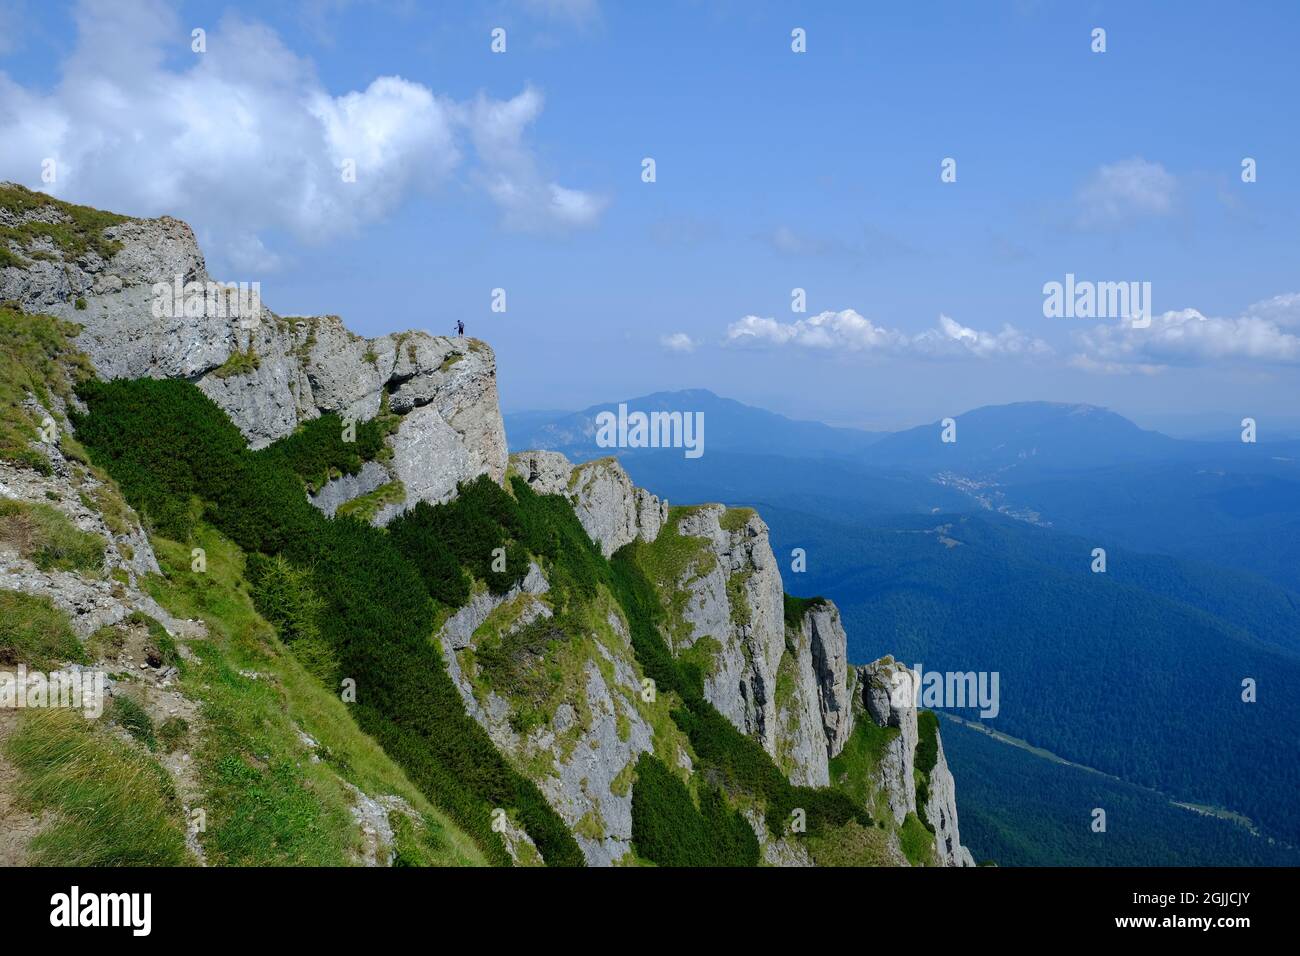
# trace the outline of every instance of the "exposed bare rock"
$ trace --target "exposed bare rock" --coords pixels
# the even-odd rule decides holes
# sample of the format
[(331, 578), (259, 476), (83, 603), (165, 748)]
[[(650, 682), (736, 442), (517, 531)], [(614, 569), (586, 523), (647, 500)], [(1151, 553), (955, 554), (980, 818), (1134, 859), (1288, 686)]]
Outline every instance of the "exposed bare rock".
[(392, 481), (392, 476), (380, 463), (367, 461), (356, 475), (343, 475), (328, 482), (315, 494), (309, 496), (312, 504), (324, 513), (332, 516), (342, 504), (370, 493)]
[(888, 803), (896, 823), (901, 824), (908, 813), (917, 810), (914, 774), (916, 744), (919, 738), (916, 711), (910, 689), (918, 676), (905, 666), (887, 657), (859, 668), (859, 684), (866, 711), (879, 727), (897, 727), (900, 733), (889, 742), (879, 766), (880, 784), (888, 798)]
[(962, 845), (959, 832), (954, 780), (946, 760), (941, 737), (938, 742), (938, 760), (929, 777), (929, 798), (925, 805), (926, 817), (935, 830), (936, 853), (941, 863), (947, 866), (976, 866), (975, 861), (969, 849)]
[(668, 503), (635, 485), (615, 458), (600, 459), (573, 466), (563, 454), (549, 451), (524, 451), (511, 456), (513, 466), (539, 494), (559, 494), (568, 498), (584, 528), (606, 557), (634, 540), (654, 541), (667, 520)]
[(705, 678), (705, 697), (738, 728), (758, 740), (771, 755), (776, 756), (776, 675), (785, 651), (782, 583), (770, 545), (767, 526), (750, 510), (727, 511), (722, 505), (706, 505), (688, 510), (677, 523), (676, 530), (679, 535), (701, 539), (707, 559), (692, 563), (677, 586), (688, 593), (682, 615), (690, 630), (680, 646), (672, 649), (678, 654), (707, 638), (713, 642), (712, 664)]
[(834, 757), (840, 753), (852, 732), (853, 714), (848, 689), (847, 637), (843, 627), (838, 609), (832, 602), (827, 601), (810, 608), (805, 615), (802, 628), (809, 638), (817, 701), (829, 756)]
[(890, 739), (878, 769), (878, 784), (885, 794), (896, 823), (901, 823), (909, 812), (917, 812), (931, 827), (935, 836), (935, 858), (941, 866), (975, 866), (971, 852), (960, 843), (954, 782), (944, 754), (941, 736), (936, 733), (937, 759), (929, 774), (928, 797), (923, 806), (917, 804), (915, 754), (919, 738), (915, 692), (920, 674), (887, 657), (857, 669), (862, 711), (859, 719), (871, 719), (880, 727), (897, 727), (900, 733)]
[[(498, 596), (485, 589), (474, 594), (466, 605), (457, 610), (445, 623), (439, 632), (438, 638), (446, 651), (460, 650), (470, 645), (473, 634), (487, 619), (493, 610), (513, 600), (522, 593), (540, 595), (549, 591), (549, 584), (537, 564), (531, 564), (523, 580), (506, 594)], [(549, 616), (550, 612), (545, 606), (538, 604), (539, 610)], [(531, 619), (523, 621), (529, 623)]]
[[(299, 424), (328, 412), (363, 422), (381, 413), (387, 393), (392, 411), (405, 417), (391, 440), (394, 472), (407, 488), (406, 502), (384, 508), (382, 522), (419, 500), (442, 502), (453, 496), (458, 483), (486, 474), (499, 483), (504, 479), (508, 456), (496, 389), (494, 353), (482, 341), (409, 332), (367, 339), (350, 332), (337, 316), (282, 318), (249, 294), (207, 295), (211, 278), (190, 226), (167, 217), (128, 221), (105, 230), (104, 235), (123, 244), (108, 262), (92, 252), (70, 262), (53, 246), (28, 264), (0, 269), (0, 301), (15, 300), (28, 311), (49, 313), (82, 325), (76, 343), (103, 378), (184, 378), (193, 381), (231, 417), (255, 449), (293, 432)], [(23, 215), (58, 222), (64, 214), (53, 204)], [(192, 282), (205, 294), (183, 293)], [(338, 499), (339, 485), (328, 500), (337, 509)]]

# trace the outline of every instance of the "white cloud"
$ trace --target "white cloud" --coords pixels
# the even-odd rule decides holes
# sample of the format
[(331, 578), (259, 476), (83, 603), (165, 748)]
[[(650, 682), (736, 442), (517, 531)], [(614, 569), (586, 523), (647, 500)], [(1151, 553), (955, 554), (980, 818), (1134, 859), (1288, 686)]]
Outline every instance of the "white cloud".
[(1300, 363), (1300, 336), (1285, 330), (1283, 324), (1295, 322), (1300, 296), (1277, 296), (1250, 307), (1241, 315), (1233, 318), (1209, 317), (1194, 309), (1171, 311), (1153, 317), (1149, 328), (1137, 328), (1129, 321), (1108, 325), (1099, 325), (1075, 335), (1082, 352), (1071, 363), (1088, 371), (1113, 372), (1132, 368), (1147, 371), (1219, 361), (1286, 365)]
[(569, 228), (590, 226), (596, 222), (607, 204), (603, 198), (546, 181), (539, 172), (534, 158), (523, 142), (524, 133), (542, 111), (544, 100), (541, 92), (530, 86), (516, 97), (505, 101), (494, 100), (482, 95), (460, 112), (484, 168), (477, 175), (487, 191), (502, 209), (511, 228), (531, 231), (556, 226)]
[(945, 315), (940, 315), (936, 328), (913, 335), (879, 326), (852, 309), (835, 312), (830, 311), (787, 323), (751, 315), (727, 326), (726, 344), (741, 346), (796, 346), (811, 349), (837, 350), (930, 358), (959, 357), (995, 358), (1000, 357), (1034, 357), (1048, 355), (1052, 350), (1047, 343), (1005, 324), (999, 332), (981, 331), (964, 326)]
[[(25, 88), (0, 72), (0, 179), (13, 179), (65, 198), (139, 215), (171, 214), (190, 220), (231, 262), (274, 261), (275, 254), (264, 247), (265, 233), (277, 229), (309, 242), (351, 233), (384, 217), (412, 196), (433, 194), (464, 166), (500, 208), (506, 227), (539, 230), (591, 226), (605, 205), (590, 194), (549, 181), (540, 172), (523, 135), (542, 110), (542, 95), (530, 87), (509, 101), (481, 97), (461, 104), (401, 76), (380, 76), (363, 89), (334, 96), (322, 86), (310, 61), (296, 56), (268, 27), (229, 16), (208, 32), (206, 54), (188, 53), (189, 28), (160, 0), (84, 0), (75, 10), (79, 43), (61, 65), (60, 82), (50, 91)], [(57, 160), (58, 182), (47, 185), (40, 182), (41, 161)], [(165, 57), (179, 36), (187, 38), (182, 61)], [(341, 171), (346, 160), (355, 161), (356, 182), (345, 182)], [(467, 159), (466, 138), (473, 146), (473, 160)]]
[(1174, 210), (1178, 181), (1161, 164), (1147, 161), (1139, 156), (1099, 167), (1080, 190), (1077, 197), (1080, 224), (1087, 227), (1118, 225), (1141, 217), (1167, 215)]
[(1128, 375), (1132, 374), (1153, 375), (1163, 372), (1166, 367), (1144, 363), (1129, 363), (1106, 361), (1100, 361), (1085, 354), (1077, 354), (1069, 358), (1067, 364), (1078, 369), (1092, 374), (1109, 375)]
[(1274, 296), (1253, 304), (1246, 309), (1244, 315), (1270, 321), (1281, 327), (1289, 327), (1300, 326), (1300, 293), (1288, 293)]
[(661, 337), (660, 342), (661, 346), (669, 351), (681, 353), (689, 353), (695, 350), (696, 345), (689, 335), (683, 332), (677, 332)]

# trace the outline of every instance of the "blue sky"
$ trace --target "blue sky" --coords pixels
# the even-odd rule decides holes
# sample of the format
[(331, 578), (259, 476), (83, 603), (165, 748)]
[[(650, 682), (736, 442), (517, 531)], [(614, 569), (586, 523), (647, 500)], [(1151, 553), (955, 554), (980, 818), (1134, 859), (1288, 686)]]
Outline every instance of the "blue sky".
[[(359, 333), (450, 328), (458, 318), (497, 349), (504, 408), (572, 408), (661, 389), (700, 387), (797, 416), (872, 427), (903, 427), (984, 404), (1033, 399), (1096, 402), (1153, 426), (1300, 419), (1300, 135), (1296, 124), (1298, 9), (1291, 3), (1143, 3), (615, 3), (603, 0), (500, 0), (488, 3), (332, 2), (264, 4), (0, 2), (0, 177), (134, 215), (174, 214), (192, 223), (219, 278), (261, 281), (264, 301), (281, 314), (339, 313)], [(1150, 281), (1155, 322), (1146, 331), (1120, 321), (1044, 318), (1042, 285), (1069, 274), (1096, 281)], [(359, 182), (342, 184), (335, 168), (355, 153)], [(57, 183), (41, 185), (40, 160), (55, 157)], [(490, 312), (492, 288), (506, 289), (507, 312)], [(1257, 160), (1257, 182), (1241, 182), (1242, 158)], [(940, 162), (956, 159), (957, 182), (940, 182)], [(793, 288), (807, 290), (807, 313), (791, 312)], [(791, 51), (792, 28), (806, 29), (807, 53)], [(191, 30), (206, 29), (207, 52), (191, 52)], [(657, 182), (642, 183), (642, 158), (655, 158)], [(506, 30), (506, 53), (490, 52), (493, 28)], [(1093, 28), (1106, 29), (1106, 53), (1091, 52)]]

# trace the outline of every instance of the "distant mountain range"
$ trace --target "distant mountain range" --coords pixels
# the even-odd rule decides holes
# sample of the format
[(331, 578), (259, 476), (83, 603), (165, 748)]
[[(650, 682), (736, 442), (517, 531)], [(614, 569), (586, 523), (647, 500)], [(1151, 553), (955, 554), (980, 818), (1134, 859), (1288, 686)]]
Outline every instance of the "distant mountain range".
[[(796, 420), (719, 396), (705, 388), (655, 393), (622, 401), (631, 410), (704, 412), (707, 450), (800, 457), (854, 458), (888, 434), (829, 426), (819, 422)], [(503, 415), (511, 449), (533, 448), (560, 451), (579, 461), (612, 453), (596, 444), (596, 416), (603, 411), (617, 411), (618, 401), (568, 413), (524, 412)]]
[(578, 461), (615, 454), (637, 483), (674, 501), (721, 500), (725, 503), (766, 503), (853, 520), (873, 515), (987, 510), (1079, 534), (1093, 534), (1113, 545), (1195, 559), (1213, 551), (1216, 563), (1259, 573), (1300, 592), (1300, 442), (1190, 441), (1143, 429), (1112, 411), (1092, 405), (1034, 402), (982, 407), (955, 416), (956, 442), (943, 442), (941, 421), (893, 433), (873, 433), (788, 418), (701, 390), (656, 393), (622, 401), (631, 410), (687, 410), (705, 413), (705, 454), (691, 460), (674, 450), (603, 448), (596, 444), (595, 415), (619, 407), (617, 401), (566, 414), (529, 412), (504, 416), (511, 449), (543, 448), (560, 451)]
[[(1175, 438), (1142, 428), (1113, 411), (1094, 405), (1035, 401), (981, 407), (954, 416), (956, 441), (942, 441), (942, 420), (896, 432), (872, 432), (795, 419), (719, 396), (704, 388), (657, 393), (595, 405), (576, 412), (528, 411), (504, 415), (510, 447), (556, 450), (579, 460), (614, 454), (635, 454), (597, 445), (596, 415), (625, 405), (630, 410), (703, 412), (709, 451), (793, 458), (834, 458), (876, 467), (925, 472), (957, 469), (985, 476), (1029, 471), (1095, 468), (1130, 463), (1240, 456), (1244, 460), (1260, 447), (1236, 441), (1203, 441)], [(1300, 441), (1288, 439), (1266, 442), (1269, 456), (1300, 456)]]

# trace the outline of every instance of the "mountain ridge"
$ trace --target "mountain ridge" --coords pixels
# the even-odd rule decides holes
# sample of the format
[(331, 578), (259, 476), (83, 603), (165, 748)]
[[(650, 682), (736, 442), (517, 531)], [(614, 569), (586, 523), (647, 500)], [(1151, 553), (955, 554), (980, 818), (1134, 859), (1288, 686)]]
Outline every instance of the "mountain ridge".
[[(336, 316), (282, 317), (261, 304), (253, 315), (213, 317), (203, 308), (158, 316), (150, 300), (175, 277), (202, 290), (211, 281), (190, 228), (176, 219), (99, 221), (38, 194), (0, 189), (0, 224), (16, 231), (0, 274), (5, 326), (21, 341), (60, 321), (86, 368), (58, 389), (31, 386), (13, 420), (31, 466), (55, 483), (29, 482), (22, 462), (1, 462), (4, 497), (28, 515), (45, 500), (79, 501), (90, 478), (123, 495), (120, 541), (148, 542), (142, 515), (164, 550), (200, 540), (233, 542), (236, 589), (246, 589), (287, 650), (323, 681), (349, 671), (366, 675), (356, 719), (495, 862), (598, 863), (681, 860), (663, 829), (691, 831), (691, 860), (804, 864), (845, 857), (828, 853), (846, 831), (875, 864), (973, 864), (958, 835), (954, 787), (934, 726), (879, 696), (908, 675), (887, 661), (849, 669), (837, 611), (824, 601), (790, 616), (762, 520), (745, 509), (673, 509), (633, 484), (614, 461), (573, 467), (557, 455), (541, 471), (507, 458), (491, 348), (478, 340), (403, 333), (366, 339), (351, 334)], [(98, 571), (41, 579), (50, 602), (84, 633), (115, 627), (145, 606), (160, 629), (157, 640), (185, 647), (172, 680), (202, 698), (184, 660), (233, 650), (201, 650), (193, 635), (141, 594), (188, 588), (206, 572), (149, 560), (142, 545), (103, 616), (85, 620), (80, 594)], [(19, 575), (0, 578), (0, 587), (30, 593), (38, 557), (17, 537), (4, 546)], [(861, 734), (882, 736), (882, 751), (831, 779), (829, 761)], [(357, 799), (353, 815), (406, 829), (380, 793)], [(447, 668), (430, 712), (409, 670)], [(20, 229), (38, 221), (63, 222), (83, 241)], [(156, 690), (128, 681), (120, 691), (154, 706)], [(667, 699), (646, 698), (646, 668), (653, 669)], [(914, 754), (923, 742), (938, 756), (913, 774)], [(42, 442), (36, 425), (53, 419), (64, 438)], [(846, 796), (848, 784), (879, 803), (868, 808)], [(342, 554), (388, 570), (384, 575), (339, 561)], [(383, 600), (386, 583), (400, 580), (406, 590)], [(486, 811), (509, 793), (502, 821)], [(787, 824), (807, 814), (808, 838)], [(465, 747), (492, 747), (466, 765)], [(463, 738), (446, 737), (454, 716)], [(375, 670), (379, 650), (393, 661)]]

